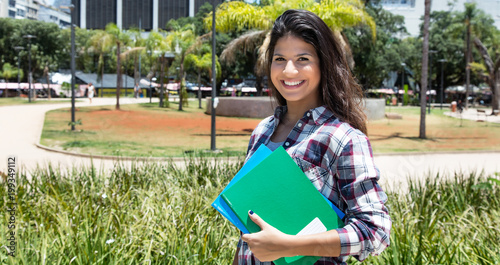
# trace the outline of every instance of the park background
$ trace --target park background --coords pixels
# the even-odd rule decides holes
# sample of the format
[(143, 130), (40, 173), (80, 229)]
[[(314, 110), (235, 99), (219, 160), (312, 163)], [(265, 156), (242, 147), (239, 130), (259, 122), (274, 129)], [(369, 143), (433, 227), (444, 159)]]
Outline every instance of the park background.
[[(84, 107), (85, 97), (77, 99), (76, 122), (69, 121), (71, 108), (61, 107), (46, 114), (38, 144), (57, 150), (96, 155), (132, 156), (144, 159), (115, 162), (111, 169), (94, 165), (67, 167), (54, 164), (19, 170), (17, 197), (18, 204), (17, 249), (16, 258), (10, 258), (4, 244), (0, 259), (6, 264), (143, 264), (228, 264), (233, 256), (238, 232), (209, 205), (241, 166), (250, 132), (261, 119), (216, 117), (219, 125), (216, 140), (223, 153), (204, 152), (210, 148), (205, 99), (200, 110), (191, 82), (210, 86), (210, 67), (195, 67), (211, 49), (202, 45), (190, 51), (197, 56), (183, 62), (181, 56), (163, 60), (179, 46), (185, 55), (200, 36), (208, 37), (209, 27), (204, 27), (203, 18), (210, 18), (210, 6), (196, 16), (169, 22), (168, 30), (144, 39), (111, 25), (105, 30), (76, 30), (76, 68), (84, 73), (105, 74), (124, 70), (131, 80), (140, 76), (151, 81), (155, 74), (160, 85), (151, 104), (146, 94), (135, 102), (130, 91), (113, 88), (113, 93), (98, 95), (117, 97), (116, 103), (111, 105)], [(369, 135), (376, 153), (397, 153), (479, 151), (498, 151), (499, 128), (493, 117), (479, 116), (474, 112), (472, 122), (456, 113), (445, 116), (452, 101), (460, 99), (470, 104), (464, 114), (479, 110), (494, 114), (494, 90), (488, 90), (487, 70), (480, 48), (471, 49), (475, 64), (470, 75), (471, 83), (482, 89), (445, 94), (443, 111), (439, 104), (429, 105), (431, 111), (425, 118), (428, 133), (424, 139), (418, 136), (421, 108), (416, 89), (421, 79), (422, 37), (406, 37), (402, 18), (368, 3), (357, 6), (354, 1), (338, 1), (352, 4), (364, 10), (361, 22), (373, 19), (372, 27), (356, 22), (342, 29), (352, 51), (353, 70), (369, 96), (387, 98), (386, 112), (401, 115), (402, 119), (383, 119), (369, 122)], [(405, 188), (395, 185), (389, 190), (391, 213), (394, 223), (390, 247), (379, 257), (369, 258), (371, 264), (466, 263), (498, 264), (500, 258), (496, 252), (500, 236), (498, 228), (498, 176), (490, 172), (462, 172), (458, 166), (456, 171), (427, 175), (424, 182), (412, 177), (412, 170), (400, 179), (407, 179)], [(70, 32), (49, 24), (24, 20), (0, 19), (6, 46), (2, 58), (4, 79), (6, 61), (15, 66), (21, 57), (25, 73), (27, 49), (16, 51), (11, 47), (32, 45), (33, 75), (35, 80), (69, 66), (68, 56)], [(464, 22), (465, 12), (436, 12), (431, 15), (430, 48), (447, 61), (430, 64), (431, 91), (461, 85), (466, 82), (464, 38), (468, 24)], [(265, 79), (258, 83), (258, 74), (253, 67), (258, 61), (257, 51), (265, 36), (266, 19), (271, 20), (272, 14), (257, 24), (245, 24), (243, 15), (228, 23), (228, 33), (217, 33), (218, 56), (233, 42), (233, 59), (219, 61), (217, 88), (221, 97), (225, 88), (232, 88), (230, 83), (223, 85), (225, 79), (243, 81), (242, 77), (255, 76), (255, 96), (265, 91)], [(474, 33), (494, 56), (498, 50), (498, 31), (484, 13), (470, 5), (476, 20)], [(29, 100), (22, 96), (1, 100), (2, 109), (14, 105), (11, 110), (58, 102), (59, 93), (45, 93), (43, 88)], [(393, 91), (380, 90), (390, 73), (396, 73), (393, 85), (403, 92), (392, 106)], [(234, 3), (254, 21), (253, 11), (272, 3), (263, 2), (259, 4)], [(176, 89), (166, 90), (160, 104), (161, 82), (181, 83)], [(263, 32), (246, 32), (253, 27), (264, 27)], [(440, 104), (439, 92), (429, 100)], [(21, 37), (34, 33), (41, 37), (30, 39)], [(27, 95), (14, 88), (12, 96)], [(1, 244), (8, 243), (6, 233), (2, 233)], [(106, 46), (94, 46), (93, 40), (101, 44), (110, 39)], [(135, 66), (141, 53), (141, 71)], [(7, 222), (2, 222), (0, 230), (7, 231)], [(60, 105), (68, 106), (68, 99), (62, 98)], [(7, 220), (9, 214), (2, 212), (2, 220)], [(150, 47), (142, 50), (141, 41)]]

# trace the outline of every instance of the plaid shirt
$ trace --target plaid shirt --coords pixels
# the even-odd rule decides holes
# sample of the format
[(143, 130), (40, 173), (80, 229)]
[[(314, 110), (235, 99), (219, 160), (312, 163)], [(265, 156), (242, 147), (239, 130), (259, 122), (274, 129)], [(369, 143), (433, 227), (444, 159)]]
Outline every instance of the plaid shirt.
[[(389, 237), (391, 226), (391, 221), (385, 204), (387, 197), (377, 182), (380, 176), (379, 170), (374, 164), (371, 147), (366, 135), (344, 122), (339, 121), (326, 107), (322, 106), (308, 111), (296, 124), (283, 144), (289, 154), (304, 172), (316, 188), (342, 211), (346, 214), (344, 220), (345, 226), (337, 230), (340, 236), (341, 248), (341, 257), (322, 257), (314, 264), (346, 264), (347, 257), (352, 255), (362, 262), (369, 254), (378, 255), (389, 245)], [(248, 147), (247, 160), (256, 151), (261, 144), (267, 145), (278, 124), (287, 110), (286, 106), (276, 108), (275, 115), (263, 120), (252, 133)], [(260, 262), (254, 257), (247, 244), (240, 239), (238, 246), (241, 250), (238, 254), (239, 264), (271, 265), (271, 262)]]

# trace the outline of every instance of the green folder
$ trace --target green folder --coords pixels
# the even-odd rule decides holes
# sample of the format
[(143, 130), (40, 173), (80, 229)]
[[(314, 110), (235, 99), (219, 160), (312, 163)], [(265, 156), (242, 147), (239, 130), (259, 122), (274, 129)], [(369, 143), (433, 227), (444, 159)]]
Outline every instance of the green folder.
[[(251, 234), (261, 230), (248, 216), (249, 209), (253, 211), (265, 221), (285, 234), (295, 235), (300, 232), (314, 220), (319, 221), (326, 227), (326, 231), (338, 228), (343, 226), (343, 222), (284, 149), (280, 147), (246, 174), (237, 182), (223, 192), (221, 196)], [(311, 257), (297, 256), (277, 259), (273, 262), (277, 265), (292, 264), (314, 264), (320, 257)]]

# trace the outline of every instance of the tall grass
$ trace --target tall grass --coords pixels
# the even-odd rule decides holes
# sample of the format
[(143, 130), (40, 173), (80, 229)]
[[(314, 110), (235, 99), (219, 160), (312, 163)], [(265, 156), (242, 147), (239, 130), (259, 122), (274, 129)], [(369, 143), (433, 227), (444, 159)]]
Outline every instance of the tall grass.
[(410, 180), (410, 191), (406, 194), (389, 194), (389, 206), (393, 223), (391, 235), (391, 246), (383, 252), (380, 256), (367, 258), (367, 263), (372, 264), (500, 264), (500, 202), (500, 181), (496, 178), (481, 175), (456, 173), (453, 178), (443, 178), (439, 175), (426, 178), (424, 184)]
[[(205, 158), (187, 158), (185, 167), (179, 168), (173, 163), (137, 163), (127, 167), (117, 163), (112, 172), (97, 171), (92, 167), (63, 170), (49, 166), (27, 173), (22, 171), (18, 176), (17, 199), (18, 203), (16, 236), (17, 240), (16, 258), (9, 257), (6, 250), (8, 213), (0, 211), (0, 264), (212, 264), (231, 264), (239, 232), (209, 205), (241, 166), (242, 162), (215, 161)], [(366, 264), (500, 264), (500, 187), (498, 180), (484, 175), (472, 175), (456, 174), (454, 178), (430, 177), (423, 186), (417, 182), (411, 182), (409, 192), (405, 194), (389, 194), (389, 206), (393, 223), (390, 247), (379, 256), (367, 258)], [(6, 210), (6, 189), (2, 188), (0, 192), (0, 207)], [(356, 263), (353, 257), (350, 262)]]
[[(234, 228), (209, 205), (240, 167), (242, 163), (213, 163), (206, 159), (196, 159), (192, 158), (187, 161), (186, 169), (176, 168), (173, 163), (162, 164), (148, 163), (134, 164), (129, 169), (118, 164), (108, 177), (102, 172), (98, 172), (93, 168), (77, 168), (67, 171), (62, 171), (51, 167), (41, 168), (33, 172), (31, 181), (24, 173), (20, 174), (17, 197), (19, 205), (17, 216), (17, 251), (15, 259), (7, 256), (4, 248), (0, 253), (1, 264), (191, 264), (228, 264), (233, 257), (238, 234)], [(6, 214), (2, 212), (0, 231), (1, 244), (7, 243)], [(5, 198), (5, 190), (1, 188), (0, 197)]]

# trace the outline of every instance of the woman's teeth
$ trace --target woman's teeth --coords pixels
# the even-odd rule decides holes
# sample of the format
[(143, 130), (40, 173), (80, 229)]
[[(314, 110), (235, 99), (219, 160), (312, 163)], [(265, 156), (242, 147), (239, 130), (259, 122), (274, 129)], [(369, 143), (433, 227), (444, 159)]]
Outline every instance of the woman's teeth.
[(303, 82), (303, 81), (290, 82), (284, 81), (284, 84), (290, 86), (294, 86), (299, 84)]

